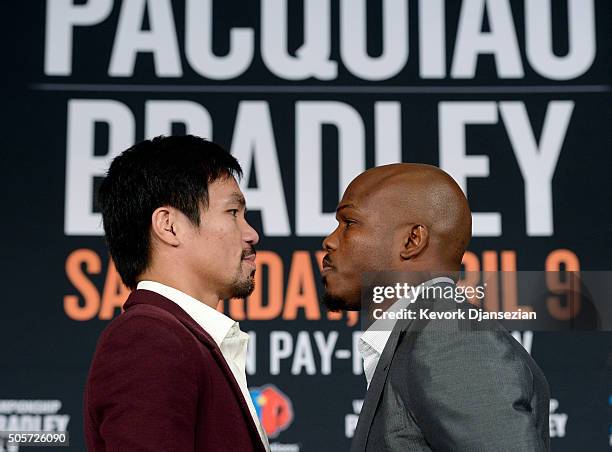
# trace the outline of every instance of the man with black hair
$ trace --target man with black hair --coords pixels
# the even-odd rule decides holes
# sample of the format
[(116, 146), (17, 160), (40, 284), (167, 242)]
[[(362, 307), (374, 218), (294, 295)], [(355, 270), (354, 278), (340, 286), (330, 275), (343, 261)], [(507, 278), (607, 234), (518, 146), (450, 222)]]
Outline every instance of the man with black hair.
[(237, 160), (218, 145), (194, 136), (159, 137), (136, 144), (114, 159), (98, 194), (108, 248), (123, 282), (133, 291), (124, 305), (125, 312), (110, 323), (99, 339), (84, 393), (84, 422), (88, 450), (165, 451), (269, 451), (268, 442), (248, 392), (245, 370), (248, 335), (240, 330), (238, 323), (216, 310), (220, 300), (247, 297), (254, 289), (255, 249), (259, 236), (245, 219), (245, 200), (235, 179), (243, 174)]

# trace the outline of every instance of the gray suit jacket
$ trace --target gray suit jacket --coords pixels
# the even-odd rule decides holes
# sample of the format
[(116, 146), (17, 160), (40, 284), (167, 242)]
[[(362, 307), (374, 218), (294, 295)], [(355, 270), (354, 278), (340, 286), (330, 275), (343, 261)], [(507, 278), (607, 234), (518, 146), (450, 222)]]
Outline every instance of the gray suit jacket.
[[(549, 388), (543, 373), (525, 350), (498, 322), (468, 320), (463, 320), (398, 320), (381, 356), (364, 402), (351, 446), (351, 452), (370, 451), (374, 452), (391, 451), (549, 451)], [(417, 300), (412, 309), (423, 307), (435, 311), (467, 310), (470, 305), (438, 300)]]

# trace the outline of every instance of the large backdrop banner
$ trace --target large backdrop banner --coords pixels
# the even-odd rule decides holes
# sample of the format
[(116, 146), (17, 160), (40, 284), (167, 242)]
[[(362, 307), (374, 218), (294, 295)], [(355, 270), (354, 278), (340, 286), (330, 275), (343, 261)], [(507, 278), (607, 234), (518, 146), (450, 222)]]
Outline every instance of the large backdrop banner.
[[(127, 296), (105, 246), (96, 192), (112, 159), (135, 142), (163, 134), (195, 134), (217, 141), (238, 157), (246, 175), (240, 183), (247, 199), (249, 220), (260, 233), (256, 290), (248, 300), (227, 300), (222, 308), (250, 334), (247, 374), (255, 404), (275, 451), (348, 451), (366, 388), (357, 342), (361, 328), (356, 314), (328, 314), (320, 302), (321, 240), (336, 227), (334, 208), (351, 178), (369, 167), (394, 162), (421, 162), (437, 165), (452, 175), (466, 193), (473, 211), (473, 238), (463, 262), (474, 271), (610, 270), (612, 259), (611, 169), (612, 165), (612, 3), (606, 0), (244, 0), (42, 0), (4, 3), (6, 57), (3, 70), (2, 153), (2, 285), (5, 292), (1, 328), (3, 351), (0, 367), (0, 431), (69, 431), (71, 450), (83, 451), (82, 391), (98, 335), (119, 312)], [(527, 330), (513, 333), (546, 373), (552, 392), (550, 426), (552, 448), (557, 451), (608, 450), (612, 442), (612, 333), (600, 331), (544, 332)]]

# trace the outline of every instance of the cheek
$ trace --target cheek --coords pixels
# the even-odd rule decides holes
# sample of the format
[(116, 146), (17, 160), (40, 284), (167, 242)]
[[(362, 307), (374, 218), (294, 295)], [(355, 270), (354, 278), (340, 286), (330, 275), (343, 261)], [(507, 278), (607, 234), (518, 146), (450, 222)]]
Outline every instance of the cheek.
[(216, 241), (219, 247), (241, 247), (241, 235), (237, 223), (228, 214), (229, 218), (222, 217), (217, 219), (217, 221), (210, 223), (207, 228), (210, 239)]
[(356, 273), (356, 277), (360, 278), (362, 273), (374, 271), (384, 271), (388, 269), (391, 255), (390, 245), (391, 239), (377, 234), (355, 234), (351, 238), (349, 248), (348, 246), (349, 253), (346, 260), (349, 268)]
[(222, 262), (238, 261), (241, 257), (242, 249), (241, 241), (239, 231), (237, 234), (237, 227), (229, 221), (224, 221), (220, 219), (214, 222), (209, 220), (200, 231), (200, 253), (203, 259), (211, 263), (211, 265), (218, 265)]
[(366, 236), (352, 231), (345, 235), (339, 246), (339, 254), (341, 258), (340, 267), (344, 276), (353, 279), (359, 279), (361, 273), (368, 265), (371, 253), (370, 244)]

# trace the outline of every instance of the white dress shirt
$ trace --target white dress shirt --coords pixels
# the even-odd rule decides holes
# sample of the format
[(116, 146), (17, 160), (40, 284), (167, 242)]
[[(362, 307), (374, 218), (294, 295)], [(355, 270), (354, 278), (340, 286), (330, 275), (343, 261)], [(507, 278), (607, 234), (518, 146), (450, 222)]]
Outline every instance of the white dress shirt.
[(165, 297), (178, 305), (210, 335), (219, 347), (241, 390), (262, 441), (269, 452), (268, 438), (259, 420), (248, 389), (245, 369), (247, 349), (249, 338), (248, 334), (240, 330), (238, 322), (181, 291), (160, 283), (152, 281), (142, 281), (137, 284), (137, 289), (143, 289), (155, 292)]
[[(364, 362), (364, 372), (367, 382), (368, 389), (371, 382), (380, 358), (397, 320), (394, 319), (380, 318), (373, 323), (361, 336), (358, 344), (358, 348)], [(407, 307), (413, 297), (409, 296), (400, 299), (387, 309), (387, 312), (399, 312)], [(453, 279), (446, 277), (436, 277), (421, 284), (427, 286), (443, 282), (454, 283)]]

